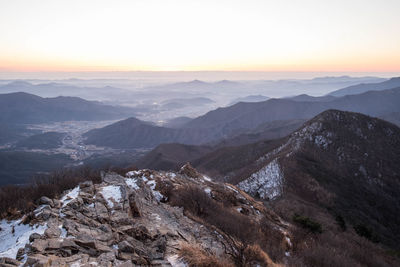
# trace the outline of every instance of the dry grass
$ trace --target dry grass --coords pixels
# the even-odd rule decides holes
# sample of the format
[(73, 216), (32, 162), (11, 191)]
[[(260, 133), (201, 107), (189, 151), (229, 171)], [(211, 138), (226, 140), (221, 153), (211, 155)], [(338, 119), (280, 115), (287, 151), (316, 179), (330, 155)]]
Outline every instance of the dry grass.
[(275, 264), (270, 258), (267, 253), (266, 253), (261, 249), (259, 245), (248, 245), (244, 252), (244, 257), (245, 261), (244, 265), (247, 266), (280, 266), (282, 265)]
[(212, 254), (207, 252), (203, 249), (197, 246), (191, 245), (184, 245), (179, 252), (179, 257), (190, 267), (231, 267), (236, 266), (227, 259), (219, 258)]
[(225, 252), (236, 266), (251, 266), (255, 265), (264, 266), (276, 266), (266, 252), (272, 252), (274, 260), (282, 260), (284, 253), (284, 249), (282, 245), (283, 236), (272, 232), (272, 228), (268, 224), (259, 222), (250, 216), (243, 215), (231, 209), (232, 200), (229, 194), (226, 195), (228, 199), (223, 199), (224, 194), (219, 194), (217, 200), (211, 198), (202, 190), (195, 186), (191, 185), (181, 187), (172, 191), (170, 202), (171, 205), (184, 207), (185, 215), (200, 223), (216, 230), (225, 238)]

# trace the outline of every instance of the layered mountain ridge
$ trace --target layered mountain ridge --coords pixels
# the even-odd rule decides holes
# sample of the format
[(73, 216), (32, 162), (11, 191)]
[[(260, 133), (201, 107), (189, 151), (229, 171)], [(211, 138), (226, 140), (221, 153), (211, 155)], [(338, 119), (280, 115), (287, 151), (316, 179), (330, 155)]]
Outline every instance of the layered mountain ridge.
[[(252, 134), (261, 132), (256, 128), (271, 124), (263, 129), (268, 134), (256, 136), (254, 141), (262, 140), (264, 136), (273, 139), (282, 137), (293, 131), (295, 126), (300, 126), (301, 122), (294, 126), (293, 122), (309, 119), (328, 109), (337, 109), (345, 111), (361, 112), (367, 115), (396, 119), (396, 116), (390, 115), (400, 113), (400, 88), (379, 91), (371, 91), (357, 95), (350, 95), (322, 101), (302, 101), (286, 99), (271, 99), (263, 102), (251, 103), (239, 103), (229, 107), (216, 109), (204, 115), (189, 121), (178, 128), (169, 128), (157, 126), (139, 126), (129, 125), (129, 121), (116, 123), (103, 128), (90, 131), (86, 134), (86, 143), (101, 146), (134, 148), (141, 147), (154, 147), (163, 143), (178, 143), (194, 145), (214, 143), (233, 138), (243, 134)], [(275, 126), (276, 122), (285, 122), (286, 125)], [(127, 127), (120, 127), (123, 123)]]

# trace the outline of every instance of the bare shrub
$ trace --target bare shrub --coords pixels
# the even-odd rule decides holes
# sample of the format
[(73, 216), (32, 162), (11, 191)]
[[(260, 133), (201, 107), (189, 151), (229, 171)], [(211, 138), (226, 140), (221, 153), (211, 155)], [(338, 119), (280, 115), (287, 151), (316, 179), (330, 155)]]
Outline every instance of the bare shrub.
[(171, 204), (175, 206), (180, 206), (184, 208), (185, 212), (189, 212), (194, 215), (200, 217), (208, 217), (211, 210), (215, 208), (214, 206), (215, 202), (202, 190), (195, 186), (190, 185), (179, 188), (172, 193), (171, 198)]
[(268, 219), (263, 218), (260, 223), (262, 235), (259, 236), (259, 240), (258, 242), (262, 248), (266, 251), (271, 259), (275, 262), (282, 262), (285, 256), (285, 252), (288, 248), (288, 244), (283, 242), (284, 238), (284, 234), (280, 231), (276, 230), (273, 226), (269, 225)]
[(290, 266), (342, 266), (346, 267), (355, 266), (366, 266), (370, 267), (375, 266), (380, 267), (399, 266), (399, 260), (393, 257), (391, 257), (380, 248), (373, 243), (365, 239), (349, 233), (345, 233), (335, 234), (330, 232), (326, 232), (311, 239), (309, 236), (301, 242), (308, 245), (298, 246), (293, 255), (289, 260)]
[(244, 252), (244, 260), (245, 258), (244, 266), (270, 266), (274, 265), (269, 256), (261, 249), (259, 245), (248, 245)]
[(29, 184), (23, 185), (9, 185), (0, 188), (0, 218), (12, 218), (20, 216), (20, 213), (28, 213), (36, 208), (35, 202), (42, 196), (46, 196), (50, 198), (55, 198), (60, 196), (65, 190), (73, 188), (81, 182), (89, 180), (93, 181), (95, 183), (100, 183), (101, 179), (99, 171), (85, 166), (86, 167), (71, 169), (63, 169), (52, 173), (48, 175), (44, 175), (36, 176)]

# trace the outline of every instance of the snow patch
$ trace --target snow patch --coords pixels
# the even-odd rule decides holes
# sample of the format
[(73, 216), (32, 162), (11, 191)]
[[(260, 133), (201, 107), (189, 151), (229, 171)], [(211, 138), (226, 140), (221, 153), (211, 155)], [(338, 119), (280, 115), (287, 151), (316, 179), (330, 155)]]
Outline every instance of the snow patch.
[(162, 195), (159, 191), (155, 190), (156, 186), (156, 182), (155, 180), (151, 180), (146, 183), (146, 184), (150, 186), (150, 188), (152, 191), (153, 196), (155, 197), (158, 202), (160, 202), (164, 197), (165, 199), (164, 195)]
[(103, 198), (107, 201), (107, 205), (111, 208), (115, 207), (114, 206), (113, 200), (118, 203), (120, 202), (122, 198), (121, 193), (120, 186), (110, 185), (109, 186), (103, 187), (100, 193), (102, 194)]
[(203, 179), (210, 182), (212, 181), (212, 179), (205, 175), (203, 175)]
[(76, 199), (78, 197), (80, 189), (79, 186), (77, 186), (61, 198), (61, 202), (63, 203), (63, 207), (67, 205), (74, 199)]
[(320, 135), (318, 135), (314, 137), (314, 141), (316, 145), (325, 149), (328, 147), (328, 144), (333, 143), (331, 141), (326, 138), (327, 137)]
[(204, 191), (207, 195), (211, 196), (211, 189), (209, 188), (205, 188)]
[(175, 178), (176, 176), (176, 174), (172, 172), (168, 172), (170, 173), (167, 173), (167, 177), (168, 176), (171, 178)]
[(63, 239), (67, 237), (67, 231), (64, 227), (63, 229), (63, 225), (59, 225), (59, 228), (61, 231), (60, 239), (61, 238)]
[(244, 191), (252, 195), (258, 195), (264, 199), (273, 199), (280, 195), (282, 192), (283, 174), (280, 167), (277, 159), (274, 160), (257, 172), (252, 174), (250, 177), (243, 181), (238, 184), (238, 187)]
[(178, 255), (172, 255), (167, 257), (167, 261), (171, 264), (172, 267), (186, 267), (188, 266), (185, 262), (180, 259)]
[(12, 221), (0, 220), (0, 226), (2, 230), (0, 232), (0, 257), (7, 257), (15, 259), (19, 248), (24, 248), (25, 244), (29, 243), (29, 236), (34, 233), (43, 234), (48, 225), (38, 225), (30, 226), (29, 224), (25, 225), (21, 223), (21, 220), (16, 220)]
[(131, 178), (127, 178), (129, 179), (125, 179), (126, 184), (133, 189), (138, 190), (140, 188), (137, 184), (137, 179)]
[(141, 174), (141, 171), (130, 171), (124, 176), (128, 177), (137, 176)]

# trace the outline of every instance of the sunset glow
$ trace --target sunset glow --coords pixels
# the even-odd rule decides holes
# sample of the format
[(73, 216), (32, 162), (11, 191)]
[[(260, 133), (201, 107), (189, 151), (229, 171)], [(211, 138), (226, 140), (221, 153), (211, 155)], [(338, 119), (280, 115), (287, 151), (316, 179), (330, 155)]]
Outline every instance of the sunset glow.
[(0, 1), (0, 71), (103, 71), (122, 70), (245, 70), (268, 71), (400, 71), (400, 0), (373, 1), (320, 1), (316, 0), (296, 1), (196, 1), (144, 0), (140, 1), (72, 0), (44, 0), (38, 1), (26, 0)]

